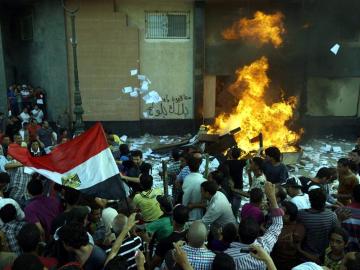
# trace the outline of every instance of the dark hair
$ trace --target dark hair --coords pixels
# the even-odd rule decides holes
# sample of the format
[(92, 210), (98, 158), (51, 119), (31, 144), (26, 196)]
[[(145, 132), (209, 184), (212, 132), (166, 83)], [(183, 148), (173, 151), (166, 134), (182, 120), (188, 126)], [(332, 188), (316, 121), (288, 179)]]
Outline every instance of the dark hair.
[(319, 169), (316, 175), (316, 178), (320, 178), (319, 179), (323, 178), (330, 179), (332, 175), (331, 171), (330, 169), (326, 167), (323, 167)]
[(241, 154), (241, 150), (237, 147), (234, 147), (230, 149), (230, 154), (233, 159), (237, 159), (239, 158)]
[(284, 202), (287, 197), (287, 193), (285, 189), (281, 186), (279, 186), (277, 187), (276, 198), (277, 196), (280, 200), (280, 202)]
[(22, 254), (16, 258), (11, 268), (13, 270), (21, 270), (25, 269), (28, 270), (43, 270), (44, 268), (44, 266), (40, 260), (38, 256), (32, 254), (26, 253), (24, 254)]
[(189, 219), (189, 211), (188, 207), (181, 205), (179, 205), (175, 207), (173, 211), (173, 219), (176, 223), (180, 225), (184, 225)]
[(231, 243), (236, 241), (237, 239), (237, 226), (233, 223), (228, 223), (223, 227), (222, 232), (223, 240), (228, 243)]
[(8, 173), (4, 172), (0, 172), (0, 184), (6, 184), (10, 183), (10, 177)]
[(352, 172), (356, 175), (358, 174), (358, 166), (354, 161), (350, 160), (349, 161), (349, 167)]
[(201, 183), (201, 187), (205, 192), (209, 192), (212, 196), (218, 191), (219, 187), (217, 183), (213, 181), (203, 181), (205, 182)]
[(360, 202), (360, 184), (356, 184), (353, 189), (353, 197), (354, 201), (358, 202), (359, 204)]
[(355, 153), (359, 156), (360, 156), (360, 149), (355, 149), (350, 152)]
[(15, 207), (11, 204), (7, 204), (1, 208), (0, 211), (0, 216), (1, 220), (5, 223), (7, 223), (16, 219), (17, 212)]
[(323, 211), (325, 207), (326, 201), (326, 194), (323, 189), (319, 188), (311, 190), (309, 193), (308, 192), (310, 203), (312, 208), (319, 211)]
[(132, 152), (131, 150), (131, 155), (132, 159), (134, 157), (140, 157), (141, 160), (143, 158), (143, 154), (142, 151), (138, 150), (133, 150)]
[(225, 253), (217, 253), (215, 257), (212, 264), (212, 270), (235, 270), (236, 268), (234, 260), (231, 256)]
[(121, 156), (128, 156), (130, 152), (129, 147), (127, 144), (121, 144), (119, 147), (119, 149)]
[(202, 163), (202, 159), (201, 158), (197, 158), (193, 156), (190, 156), (187, 162), (188, 165), (191, 172), (198, 172), (201, 164)]
[(298, 211), (298, 207), (293, 203), (289, 201), (285, 201), (281, 203), (283, 204), (282, 205), (285, 209), (285, 214), (288, 215), (289, 215), (289, 220), (291, 221), (295, 221), (297, 219)]
[(253, 163), (255, 163), (258, 168), (262, 171), (264, 160), (260, 157), (256, 157), (252, 158)]
[(220, 164), (217, 170), (223, 173), (223, 177), (225, 178), (229, 178), (231, 177), (230, 174), (230, 170), (228, 164), (224, 163)]
[(43, 185), (41, 181), (42, 180), (35, 179), (31, 179), (27, 185), (27, 189), (30, 195), (34, 196), (41, 195), (43, 192)]
[(180, 149), (173, 149), (171, 154), (173, 159), (176, 161), (178, 161), (180, 158), (182, 153)]
[(225, 180), (225, 178), (223, 172), (219, 170), (214, 170), (216, 171), (210, 172), (211, 176), (215, 182), (219, 185), (223, 185), (223, 183)]
[(350, 167), (350, 160), (346, 158), (341, 158), (336, 162), (340, 165), (346, 167)]
[(58, 234), (60, 240), (67, 245), (75, 249), (79, 249), (83, 246), (87, 245), (89, 242), (89, 238), (83, 224), (79, 223), (67, 223), (59, 229)]
[(331, 230), (330, 235), (332, 234), (336, 234), (341, 236), (342, 237), (344, 242), (346, 243), (344, 244), (348, 243), (349, 237), (349, 233), (344, 229), (340, 227), (337, 226), (335, 227)]
[(349, 270), (356, 270), (360, 269), (360, 252), (356, 252), (355, 255), (355, 259), (347, 260), (345, 264), (346, 269)]
[(32, 252), (36, 250), (41, 239), (40, 238), (40, 232), (38, 228), (35, 224), (31, 223), (26, 223), (20, 230), (17, 236), (17, 240), (19, 245), (23, 252), (28, 253)]
[(253, 203), (258, 203), (262, 202), (263, 198), (264, 198), (264, 194), (262, 190), (259, 188), (252, 188), (254, 189), (250, 190), (250, 202)]
[(151, 175), (147, 174), (142, 174), (140, 177), (140, 184), (143, 190), (150, 190), (152, 188), (153, 184), (153, 177)]
[(77, 204), (79, 202), (81, 193), (78, 190), (68, 187), (65, 186), (64, 189), (64, 199), (67, 204), (72, 206)]
[(240, 239), (240, 241), (244, 244), (252, 244), (259, 235), (260, 229), (260, 227), (258, 223), (254, 219), (250, 217), (251, 218), (242, 219), (239, 225), (238, 232)]
[(108, 262), (104, 269), (105, 270), (127, 270), (128, 268), (128, 263), (126, 258), (122, 256), (116, 256)]
[(265, 150), (265, 155), (271, 157), (269, 158), (273, 158), (276, 162), (280, 162), (281, 157), (281, 153), (279, 149), (278, 148), (273, 146), (274, 147), (270, 147), (266, 149)]

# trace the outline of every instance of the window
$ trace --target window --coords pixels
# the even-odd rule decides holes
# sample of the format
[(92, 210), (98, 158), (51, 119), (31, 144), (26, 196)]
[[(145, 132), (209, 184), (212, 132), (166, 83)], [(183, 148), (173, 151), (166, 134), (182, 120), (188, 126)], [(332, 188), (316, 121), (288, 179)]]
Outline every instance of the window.
[(32, 40), (33, 38), (33, 19), (32, 15), (27, 15), (20, 19), (20, 28), (21, 40), (25, 41), (28, 40)]
[(190, 12), (145, 12), (145, 24), (146, 28), (145, 39), (190, 39)]

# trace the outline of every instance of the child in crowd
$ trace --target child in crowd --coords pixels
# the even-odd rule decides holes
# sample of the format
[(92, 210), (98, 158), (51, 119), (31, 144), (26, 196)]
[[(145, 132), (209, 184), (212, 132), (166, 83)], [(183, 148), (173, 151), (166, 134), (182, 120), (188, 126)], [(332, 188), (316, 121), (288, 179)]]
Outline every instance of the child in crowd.
[(341, 269), (342, 260), (344, 259), (345, 253), (345, 249), (347, 245), (349, 237), (347, 231), (339, 227), (336, 227), (331, 231), (330, 236), (330, 242), (329, 246), (326, 250), (325, 254), (325, 258), (324, 265), (329, 268), (333, 270), (337, 270)]

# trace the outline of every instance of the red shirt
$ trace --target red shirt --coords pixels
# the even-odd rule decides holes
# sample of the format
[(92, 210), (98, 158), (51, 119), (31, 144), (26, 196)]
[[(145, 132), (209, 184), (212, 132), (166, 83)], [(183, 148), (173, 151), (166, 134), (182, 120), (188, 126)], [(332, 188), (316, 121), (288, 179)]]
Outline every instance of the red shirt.
[(30, 142), (36, 140), (37, 138), (37, 130), (41, 128), (42, 127), (38, 125), (34, 126), (31, 124), (29, 125), (28, 126), (29, 138)]

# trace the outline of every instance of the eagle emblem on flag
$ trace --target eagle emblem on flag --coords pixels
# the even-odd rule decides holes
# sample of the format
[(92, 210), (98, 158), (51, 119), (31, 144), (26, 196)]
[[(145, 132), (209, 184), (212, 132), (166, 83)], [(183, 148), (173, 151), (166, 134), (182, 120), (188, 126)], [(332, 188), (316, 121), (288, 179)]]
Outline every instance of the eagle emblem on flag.
[(77, 188), (80, 186), (81, 182), (79, 178), (78, 174), (71, 174), (64, 176), (60, 179), (62, 180), (62, 185), (72, 188), (76, 189)]

